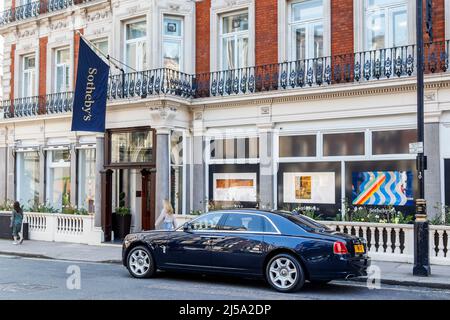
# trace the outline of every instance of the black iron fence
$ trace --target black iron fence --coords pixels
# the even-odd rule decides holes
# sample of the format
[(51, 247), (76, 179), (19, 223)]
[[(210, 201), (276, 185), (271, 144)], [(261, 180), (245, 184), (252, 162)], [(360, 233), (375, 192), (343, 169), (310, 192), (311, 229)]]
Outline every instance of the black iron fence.
[[(135, 72), (111, 75), (109, 79), (107, 95), (108, 100), (132, 99), (163, 95), (170, 95), (188, 99), (228, 96), (233, 95), (246, 95), (267, 91), (326, 86), (344, 83), (361, 83), (379, 80), (414, 76), (416, 71), (415, 45), (405, 46), (340, 55), (336, 56), (302, 60), (230, 70), (192, 75), (164, 68)], [(4, 118), (21, 117), (71, 111), (73, 98), (71, 92), (36, 97), (22, 98), (3, 101)], [(429, 74), (434, 73), (447, 72), (449, 68), (449, 40), (425, 45), (425, 72)]]
[(0, 13), (0, 26), (9, 24), (16, 21), (20, 21), (39, 16), (41, 14), (43, 14), (62, 10), (74, 5), (85, 3), (94, 0), (42, 0), (38, 1), (31, 1), (23, 5), (7, 9)]

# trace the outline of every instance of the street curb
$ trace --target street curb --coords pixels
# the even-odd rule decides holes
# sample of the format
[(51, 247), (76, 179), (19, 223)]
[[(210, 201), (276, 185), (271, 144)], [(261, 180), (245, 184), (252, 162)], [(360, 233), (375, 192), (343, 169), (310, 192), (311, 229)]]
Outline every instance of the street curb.
[[(409, 286), (420, 287), (436, 289), (450, 289), (450, 284), (442, 283), (430, 282), (432, 283), (403, 280), (381, 279), (380, 282), (382, 284), (392, 285)], [(347, 281), (354, 282), (366, 282), (368, 278), (354, 278)]]
[(62, 258), (58, 258), (39, 254), (25, 253), (16, 252), (0, 251), (0, 255), (17, 256), (15, 257), (33, 258), (51, 260), (55, 260), (71, 262), (89, 263), (93, 263), (112, 264), (122, 264), (122, 260), (103, 260), (99, 261), (85, 260), (72, 259)]

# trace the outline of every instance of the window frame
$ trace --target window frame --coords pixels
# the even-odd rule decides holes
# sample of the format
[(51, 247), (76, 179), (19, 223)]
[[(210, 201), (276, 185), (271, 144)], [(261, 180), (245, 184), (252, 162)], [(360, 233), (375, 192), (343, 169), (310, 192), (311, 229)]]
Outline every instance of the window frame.
[[(62, 93), (70, 91), (71, 81), (70, 77), (71, 71), (71, 59), (70, 46), (66, 46), (62, 47), (56, 48), (54, 50), (54, 84), (54, 93)], [(63, 67), (63, 79), (67, 79), (67, 84), (66, 82), (65, 90), (59, 91), (58, 88), (58, 69), (59, 67)], [(69, 61), (66, 63), (58, 63), (58, 52), (64, 51), (67, 50), (69, 55)]]
[[(161, 61), (161, 65), (166, 69), (164, 56), (165, 50), (165, 45), (166, 41), (175, 43), (179, 43), (180, 58), (178, 69), (177, 71), (184, 71), (184, 43), (185, 33), (184, 16), (178, 16), (174, 15), (164, 14), (162, 21), (162, 40)], [(164, 26), (166, 18), (167, 19), (177, 20), (180, 21), (181, 32), (180, 36), (168, 35), (165, 34)]]
[[(24, 98), (36, 96), (36, 55), (35, 53), (31, 53), (22, 56), (21, 83), (21, 97)], [(25, 60), (31, 57), (33, 57), (35, 61), (34, 67), (31, 69), (25, 69)], [(25, 88), (26, 90), (25, 81), (25, 74), (28, 74), (29, 79), (31, 79), (31, 75), (34, 79), (34, 81), (29, 83), (28, 84), (27, 89), (33, 94), (25, 94)]]
[[(364, 0), (364, 41), (365, 51), (378, 50), (386, 48), (400, 47), (409, 45), (409, 39), (407, 39), (407, 43), (405, 44), (395, 46), (394, 43), (395, 36), (394, 35), (395, 32), (394, 17), (395, 14), (401, 12), (406, 11), (406, 16), (408, 17), (408, 0), (401, 0), (396, 3), (380, 6), (382, 7), (369, 8), (369, 0)], [(384, 45), (382, 48), (372, 49), (373, 39), (370, 48), (369, 45), (369, 36), (370, 30), (368, 27), (368, 22), (371, 17), (381, 16), (379, 15), (384, 15)], [(408, 18), (407, 20), (407, 35), (409, 28)]]
[[(229, 12), (224, 13), (219, 15), (219, 52), (219, 70), (226, 71), (231, 70), (235, 70), (245, 68), (251, 66), (250, 59), (250, 15), (249, 10), (246, 8), (241, 10)], [(248, 29), (243, 31), (231, 32), (226, 35), (225, 36), (223, 32), (224, 18), (241, 15), (247, 13), (247, 20), (249, 25)], [(226, 39), (233, 39), (236, 43), (234, 51), (234, 59), (233, 63), (237, 66), (233, 69), (223, 67), (225, 62), (223, 56), (224, 50), (224, 46), (223, 41)], [(238, 63), (239, 59), (238, 57), (239, 49), (237, 44), (239, 39), (244, 39), (246, 35), (247, 43), (247, 65), (238, 67)]]
[[(353, 14), (354, 36), (354, 52), (362, 52), (366, 51), (366, 25), (365, 8), (366, 0), (363, 1), (359, 0), (353, 0)], [(411, 45), (416, 43), (416, 34), (414, 31), (416, 27), (416, 21), (415, 17), (416, 13), (415, 0), (406, 0), (407, 8), (407, 22), (408, 30), (414, 32), (408, 32), (408, 44)]]
[[(323, 14), (321, 18), (308, 19), (303, 21), (293, 21), (293, 6), (300, 3), (306, 3), (310, 1), (317, 1), (315, 0), (296, 0), (298, 1), (293, 1), (288, 4), (288, 17), (287, 21), (288, 25), (288, 46), (289, 50), (288, 55), (290, 61), (305, 60), (324, 57), (327, 56), (325, 49), (327, 40), (325, 35), (326, 13), (326, 0), (322, 0), (322, 8)], [(305, 28), (305, 57), (302, 59), (298, 58), (296, 52), (296, 35), (295, 30)], [(321, 25), (323, 30), (323, 42), (322, 55), (316, 57), (314, 54), (315, 49), (314, 44), (314, 30), (317, 25)]]
[[(136, 44), (136, 57), (135, 55), (136, 64), (133, 68), (139, 71), (143, 71), (147, 68), (149, 61), (150, 57), (146, 57), (145, 61), (139, 59), (139, 52), (144, 55), (142, 57), (147, 55), (149, 41), (148, 40), (148, 22), (146, 17), (142, 17), (123, 22), (123, 40), (124, 38), (123, 54), (124, 60), (129, 67), (130, 65), (128, 60), (127, 49), (127, 44)], [(127, 39), (127, 26), (135, 23), (139, 23), (141, 22), (145, 22), (145, 36), (131, 40)], [(145, 44), (145, 48), (142, 50), (142, 44)], [(138, 50), (139, 44), (141, 47), (141, 50)], [(131, 72), (135, 72), (135, 70), (129, 70)], [(143, 64), (140, 68), (139, 63)], [(125, 67), (129, 69), (131, 68)]]
[[(223, 219), (222, 223), (220, 223), (218, 227), (217, 232), (224, 233), (238, 233), (253, 234), (257, 234), (280, 235), (281, 233), (280, 231), (274, 222), (268, 217), (262, 214), (249, 212), (237, 212), (233, 211), (231, 212), (226, 212), (224, 213), (225, 215)], [(222, 229), (230, 215), (239, 215), (256, 216), (261, 218), (265, 221), (264, 226), (264, 230), (267, 223), (268, 224), (272, 226), (275, 231), (276, 232), (266, 231), (267, 230), (261, 231), (256, 231), (232, 230), (228, 230)]]

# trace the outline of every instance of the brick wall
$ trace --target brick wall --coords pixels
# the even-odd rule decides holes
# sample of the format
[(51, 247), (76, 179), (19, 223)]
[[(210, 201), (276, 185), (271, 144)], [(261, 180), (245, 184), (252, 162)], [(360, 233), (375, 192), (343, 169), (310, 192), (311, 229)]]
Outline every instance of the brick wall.
[(11, 47), (10, 58), (11, 62), (10, 67), (10, 99), (11, 101), (14, 100), (14, 90), (15, 68), (15, 58), (16, 44), (12, 44)]
[[(445, 39), (445, 0), (433, 0), (433, 35), (434, 41), (444, 41)], [(424, 13), (425, 21), (424, 26), (426, 29), (426, 10)], [(427, 41), (429, 36), (425, 35), (425, 41)], [(426, 2), (425, 4), (424, 2), (424, 8), (425, 6)]]
[(354, 38), (353, 15), (353, 0), (331, 0), (331, 54), (332, 56), (354, 52)]
[(211, 0), (205, 0), (205, 1), (196, 3), (196, 73), (201, 73), (210, 72), (210, 16)]
[(257, 0), (255, 3), (255, 56), (256, 65), (274, 64), (278, 63), (278, 31), (277, 0)]
[(48, 38), (46, 35), (45, 37), (41, 37), (39, 40), (39, 78), (38, 95), (40, 96), (44, 96), (47, 92), (46, 83), (47, 77), (46, 79), (47, 63), (47, 48)]
[[(75, 30), (74, 33), (74, 74), (73, 72), (74, 76), (73, 81), (75, 87), (77, 73), (78, 63), (78, 55), (80, 40), (80, 36)], [(84, 33), (84, 30), (82, 29), (77, 30), (82, 34)]]

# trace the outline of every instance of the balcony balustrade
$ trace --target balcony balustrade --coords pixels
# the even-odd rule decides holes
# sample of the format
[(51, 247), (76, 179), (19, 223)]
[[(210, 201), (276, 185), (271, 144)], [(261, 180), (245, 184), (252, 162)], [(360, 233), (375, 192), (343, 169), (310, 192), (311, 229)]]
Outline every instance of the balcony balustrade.
[(39, 15), (63, 10), (71, 6), (93, 1), (94, 0), (41, 0), (39, 1), (32, 1), (26, 4), (7, 9), (0, 13), (0, 27), (17, 21), (22, 21), (39, 16)]
[[(295, 89), (331, 86), (346, 83), (368, 83), (380, 80), (404, 78), (415, 76), (416, 68), (415, 45), (397, 47), (349, 54), (288, 62), (192, 75), (164, 68), (135, 72), (111, 75), (108, 82), (107, 97), (109, 101), (125, 99), (142, 99), (162, 95), (178, 97), (186, 100), (237, 95), (248, 95), (270, 91), (285, 91)], [(42, 96), (5, 100), (1, 103), (5, 118), (21, 117), (68, 112), (72, 110), (73, 92), (66, 92)], [(425, 45), (424, 67), (427, 74), (447, 72), (449, 68), (449, 50), (450, 40)]]

